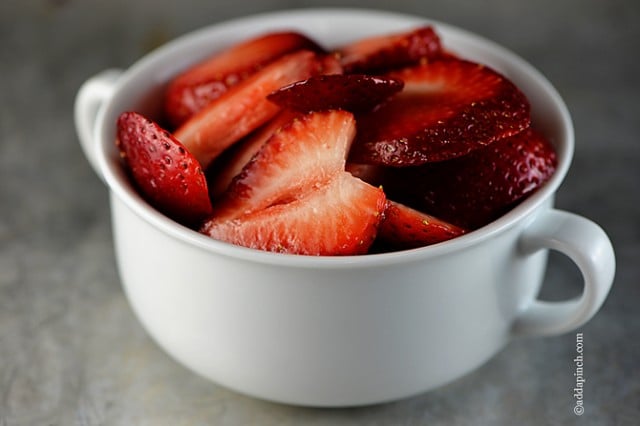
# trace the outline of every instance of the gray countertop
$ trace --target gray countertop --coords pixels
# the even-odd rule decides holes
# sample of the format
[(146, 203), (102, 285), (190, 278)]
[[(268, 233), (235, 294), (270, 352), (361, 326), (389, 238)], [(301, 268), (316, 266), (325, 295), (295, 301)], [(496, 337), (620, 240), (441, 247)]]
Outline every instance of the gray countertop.
[[(72, 117), (73, 98), (82, 81), (108, 67), (127, 67), (155, 45), (196, 28), (235, 17), (269, 10), (315, 6), (358, 6), (357, 2), (285, 1), (151, 1), (7, 0), (0, 2), (0, 425), (199, 424), (234, 425), (531, 425), (552, 424), (625, 425), (640, 424), (640, 248), (640, 23), (640, 1), (506, 1), (369, 1), (368, 6), (416, 14), (444, 21), (474, 31), (510, 48), (541, 70), (561, 92), (573, 116), (578, 141), (572, 169), (557, 197), (557, 206), (594, 219), (609, 233), (616, 249), (618, 268), (614, 286), (602, 310), (582, 329), (585, 360), (585, 414), (579, 418), (573, 414), (575, 333), (550, 338), (515, 341), (480, 369), (437, 390), (395, 403), (348, 409), (309, 409), (272, 404), (239, 395), (196, 376), (172, 360), (150, 340), (131, 311), (120, 286), (112, 249), (107, 191), (86, 162), (77, 143)], [(582, 284), (576, 268), (564, 257), (552, 255), (542, 296), (554, 301), (579, 294)]]

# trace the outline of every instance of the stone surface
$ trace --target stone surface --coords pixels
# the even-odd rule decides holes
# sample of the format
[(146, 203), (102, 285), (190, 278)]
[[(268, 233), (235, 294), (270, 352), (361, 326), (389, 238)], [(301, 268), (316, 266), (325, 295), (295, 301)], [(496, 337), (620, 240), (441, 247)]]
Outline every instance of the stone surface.
[[(29, 0), (0, 2), (0, 425), (129, 425), (133, 424), (300, 425), (539, 425), (543, 424), (632, 425), (640, 418), (640, 258), (640, 118), (640, 59), (640, 3), (633, 0), (509, 1), (369, 1), (368, 6), (416, 14), (441, 20), (477, 32), (510, 48), (539, 68), (556, 85), (573, 115), (577, 138), (576, 154), (570, 173), (558, 194), (557, 206), (594, 219), (610, 234), (616, 248), (618, 264), (615, 286), (600, 313), (579, 331), (583, 333), (585, 357), (585, 413), (580, 419), (573, 414), (575, 333), (552, 338), (516, 341), (479, 370), (436, 391), (398, 402), (363, 408), (318, 410), (277, 405), (241, 396), (194, 375), (174, 362), (151, 341), (133, 315), (120, 287), (112, 250), (106, 189), (87, 164), (77, 142), (72, 117), (73, 98), (82, 81), (108, 67), (127, 67), (148, 50), (169, 39), (204, 25), (262, 11), (310, 6), (358, 6), (358, 2), (286, 1), (191, 1), (185, 2), (129, 1)], [(556, 301), (578, 294), (582, 283), (575, 267), (560, 255), (552, 255), (543, 296)]]

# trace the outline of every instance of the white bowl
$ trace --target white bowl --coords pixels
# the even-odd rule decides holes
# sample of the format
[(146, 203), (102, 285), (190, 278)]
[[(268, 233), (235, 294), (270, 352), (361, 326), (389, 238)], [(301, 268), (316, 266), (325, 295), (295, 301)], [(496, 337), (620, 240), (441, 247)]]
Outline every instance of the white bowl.
[[(322, 9), (270, 13), (217, 24), (177, 39), (149, 54), (126, 71), (109, 70), (92, 78), (80, 89), (76, 102), (76, 122), (83, 149), (110, 191), (115, 246), (122, 283), (133, 308), (146, 330), (170, 355), (194, 371), (222, 385), (252, 396), (285, 403), (318, 406), (362, 405), (397, 399), (430, 390), (472, 371), (502, 349), (513, 337), (558, 334), (577, 328), (593, 316), (606, 297), (613, 280), (615, 261), (610, 241), (600, 227), (585, 218), (553, 209), (554, 194), (567, 172), (573, 154), (574, 136), (570, 116), (559, 94), (541, 74), (516, 55), (479, 36), (445, 24), (416, 17), (375, 11)], [(401, 252), (347, 257), (310, 257), (261, 252), (213, 240), (175, 223), (149, 206), (135, 191), (121, 167), (114, 144), (116, 117), (125, 110), (136, 110), (155, 117), (164, 85), (179, 71), (226, 46), (270, 30), (298, 29), (328, 47), (367, 36), (412, 28), (425, 23), (433, 24), (447, 47), (465, 57), (492, 66), (512, 79), (531, 100), (533, 121), (550, 139), (558, 152), (558, 169), (548, 183), (516, 208), (489, 225), (443, 244)], [(544, 274), (548, 248), (561, 251), (576, 263), (584, 278), (584, 290), (578, 299), (547, 304), (536, 299)]]

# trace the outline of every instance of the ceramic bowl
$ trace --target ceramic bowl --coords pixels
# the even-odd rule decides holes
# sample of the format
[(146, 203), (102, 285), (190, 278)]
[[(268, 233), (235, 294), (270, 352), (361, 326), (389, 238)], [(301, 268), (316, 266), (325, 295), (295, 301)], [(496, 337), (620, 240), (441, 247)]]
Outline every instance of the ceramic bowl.
[[(615, 261), (611, 243), (600, 227), (586, 218), (554, 209), (554, 195), (568, 171), (574, 148), (572, 120), (562, 99), (540, 72), (513, 53), (477, 35), (449, 25), (419, 17), (364, 10), (314, 9), (263, 14), (214, 25), (179, 38), (151, 53), (126, 70), (108, 70), (86, 81), (76, 99), (76, 125), (85, 153), (110, 192), (114, 244), (123, 287), (137, 317), (154, 340), (181, 364), (221, 385), (255, 397), (292, 404), (316, 406), (351, 406), (395, 400), (436, 388), (474, 370), (516, 337), (560, 334), (575, 329), (590, 319), (603, 303), (613, 281)], [(341, 257), (311, 257), (262, 252), (217, 241), (177, 224), (149, 206), (134, 189), (121, 166), (114, 144), (116, 117), (125, 110), (136, 110), (153, 117), (158, 115), (161, 96), (167, 82), (181, 70), (230, 44), (276, 29), (298, 29), (328, 47), (368, 36), (408, 29), (426, 23), (432, 24), (450, 49), (467, 58), (490, 65), (513, 80), (530, 99), (534, 123), (553, 142), (558, 154), (558, 170), (547, 184), (521, 204), (491, 224), (450, 241), (423, 248), (391, 253)], [(536, 299), (544, 277), (548, 249), (559, 250), (575, 262), (585, 281), (579, 298), (550, 304)]]

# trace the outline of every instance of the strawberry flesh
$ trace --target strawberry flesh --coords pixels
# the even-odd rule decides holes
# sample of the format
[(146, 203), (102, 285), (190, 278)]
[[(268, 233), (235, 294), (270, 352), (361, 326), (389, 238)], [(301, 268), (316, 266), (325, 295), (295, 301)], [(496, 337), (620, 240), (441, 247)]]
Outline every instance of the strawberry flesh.
[(223, 153), (209, 168), (207, 172), (210, 176), (208, 180), (210, 182), (209, 187), (211, 196), (215, 198), (219, 196), (226, 191), (233, 178), (238, 175), (271, 136), (284, 126), (293, 120), (299, 113), (285, 109), (276, 115), (274, 118)]
[(342, 109), (354, 112), (361, 112), (373, 109), (401, 90), (404, 84), (401, 80), (391, 78), (357, 74), (334, 74), (315, 76), (283, 87), (269, 95), (268, 99), (281, 107), (304, 111), (335, 109)]
[(231, 87), (244, 80), (267, 64), (284, 55), (295, 51), (304, 49), (322, 52), (321, 48), (313, 41), (307, 37), (297, 32), (276, 32), (262, 35), (237, 44), (191, 67), (174, 78), (168, 86), (165, 97), (165, 113), (167, 118), (172, 125), (177, 127), (224, 93)]
[(529, 104), (524, 94), (508, 79), (487, 67), (469, 61), (449, 58), (390, 73), (390, 77), (402, 80), (405, 84), (403, 91), (376, 110), (358, 117), (358, 133), (350, 159), (354, 162), (385, 165), (399, 167), (412, 166), (459, 157), (500, 139), (520, 132), (530, 125)]
[(432, 216), (413, 209), (402, 204), (387, 199), (382, 222), (381, 220), (378, 236), (381, 242), (388, 247), (392, 247), (396, 250), (408, 249), (426, 246), (448, 240), (463, 234), (466, 230)]
[(355, 73), (378, 74), (391, 70), (416, 64), (422, 61), (434, 59), (440, 56), (442, 49), (439, 37), (431, 26), (425, 26), (410, 31), (366, 38), (340, 48), (335, 52), (346, 73)]
[(353, 255), (366, 253), (374, 241), (385, 204), (385, 196), (382, 190), (367, 184), (345, 172), (340, 172), (323, 185), (290, 202), (279, 204), (230, 220), (221, 220), (215, 217), (204, 224), (200, 231), (214, 238), (231, 243), (247, 247), (274, 252), (307, 255)]
[(339, 110), (314, 112), (300, 116), (282, 127), (269, 138), (252, 159), (232, 181), (227, 190), (217, 201), (214, 206), (214, 215), (220, 218), (232, 218), (259, 210), (274, 204), (297, 198), (306, 191), (311, 190), (326, 182), (336, 174), (344, 170), (346, 156), (355, 132), (355, 120), (351, 113)]
[(137, 186), (148, 201), (158, 209), (173, 219), (188, 226), (194, 226), (211, 213), (211, 207), (205, 176), (199, 163), (186, 149), (183, 145), (168, 132), (150, 120), (135, 112), (125, 112), (120, 115), (117, 122), (117, 144), (121, 157)]
[(228, 147), (265, 123), (278, 113), (279, 107), (266, 99), (267, 95), (284, 85), (307, 78), (316, 73), (321, 72), (321, 65), (315, 53), (308, 51), (301, 51), (281, 57), (236, 85), (219, 97), (177, 129), (175, 135), (193, 154), (205, 168)]
[(505, 213), (545, 183), (555, 171), (557, 163), (556, 153), (547, 139), (542, 134), (530, 128), (514, 136), (502, 139), (489, 146), (453, 160), (407, 168), (386, 168), (384, 187), (389, 197), (467, 229), (475, 229), (492, 221)]

